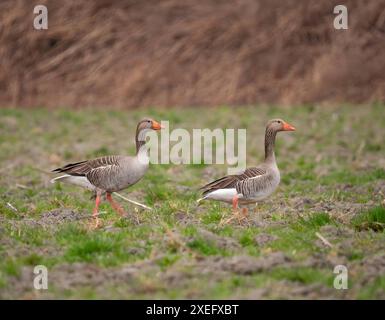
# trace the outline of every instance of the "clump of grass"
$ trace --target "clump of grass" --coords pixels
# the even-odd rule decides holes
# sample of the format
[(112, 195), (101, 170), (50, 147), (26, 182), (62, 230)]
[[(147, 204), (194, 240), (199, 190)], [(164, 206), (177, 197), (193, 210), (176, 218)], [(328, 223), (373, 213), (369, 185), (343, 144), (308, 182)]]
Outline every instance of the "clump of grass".
[(225, 252), (213, 244), (205, 240), (200, 238), (196, 238), (191, 241), (187, 244), (189, 248), (190, 248), (197, 251), (202, 254), (207, 256), (212, 255), (225, 255)]
[(202, 217), (202, 222), (207, 225), (211, 224), (215, 224), (220, 222), (222, 218), (222, 213), (219, 211), (210, 211)]
[(18, 276), (20, 271), (20, 264), (14, 259), (9, 259), (2, 263), (2, 268), (5, 274), (13, 276)]
[(49, 239), (49, 235), (46, 234), (44, 230), (38, 227), (29, 226), (25, 225), (20, 228), (13, 227), (9, 228), (9, 232), (10, 236), (21, 243), (25, 243), (24, 244), (38, 247), (42, 245), (46, 239)]
[(380, 231), (384, 230), (385, 226), (385, 207), (383, 206), (378, 206), (370, 209), (357, 215), (352, 221), (353, 226), (358, 230), (360, 231), (362, 230), (366, 230), (370, 229), (376, 231)]
[(260, 253), (260, 248), (257, 244), (256, 246), (255, 237), (259, 231), (257, 229), (251, 228), (241, 233), (239, 237), (239, 242), (243, 248), (247, 250), (248, 254), (254, 256), (258, 256)]
[(167, 255), (158, 260), (157, 263), (162, 270), (164, 270), (168, 268), (168, 267), (173, 265), (178, 259), (179, 261), (180, 256), (175, 254), (170, 254), (168, 255)]
[(18, 214), (8, 206), (4, 203), (1, 203), (0, 201), (0, 211), (6, 218), (11, 219), (13, 218), (14, 219), (18, 217)]
[(385, 287), (385, 276), (383, 275), (382, 275), (378, 277), (373, 281), (366, 287), (361, 290), (358, 294), (358, 299), (382, 299), (383, 295), (383, 290)]
[(331, 280), (324, 273), (319, 270), (311, 268), (305, 267), (300, 267), (296, 268), (277, 268), (270, 273), (275, 278), (281, 280), (287, 280), (301, 283), (305, 284), (309, 284), (320, 280), (324, 284), (328, 284)]
[(33, 253), (27, 256), (23, 257), (22, 261), (23, 261), (25, 265), (29, 265), (34, 266), (42, 263), (43, 259), (43, 257), (35, 253)]
[(81, 242), (72, 244), (67, 252), (66, 256), (69, 261), (85, 261), (89, 262), (90, 261), (97, 260), (98, 256), (101, 256), (110, 252), (113, 252), (118, 249), (116, 242), (110, 239), (105, 238), (101, 237), (94, 237), (90, 239), (85, 239)]
[(243, 233), (240, 238), (239, 241), (242, 246), (245, 247), (249, 246), (254, 245), (254, 240), (255, 234), (254, 236), (251, 232), (247, 232), (247, 231)]
[(307, 218), (306, 219), (302, 218), (300, 219), (302, 224), (308, 227), (314, 228), (318, 228), (325, 225), (329, 224), (333, 221), (332, 220), (328, 213), (324, 212), (318, 212), (320, 213), (315, 213), (311, 215)]
[(69, 226), (59, 231), (56, 237), (59, 245), (66, 245), (66, 251), (63, 257), (65, 261), (72, 262), (82, 261), (85, 262), (93, 262), (103, 266), (112, 266), (129, 260), (130, 255), (126, 248), (128, 244), (127, 238), (125, 232), (115, 233), (106, 233), (98, 232), (90, 233), (74, 225), (73, 226)]
[(164, 185), (163, 185), (156, 184), (152, 185), (148, 188), (147, 193), (145, 197), (146, 202), (152, 205), (160, 201), (164, 201), (170, 198), (171, 194), (171, 191), (165, 188)]

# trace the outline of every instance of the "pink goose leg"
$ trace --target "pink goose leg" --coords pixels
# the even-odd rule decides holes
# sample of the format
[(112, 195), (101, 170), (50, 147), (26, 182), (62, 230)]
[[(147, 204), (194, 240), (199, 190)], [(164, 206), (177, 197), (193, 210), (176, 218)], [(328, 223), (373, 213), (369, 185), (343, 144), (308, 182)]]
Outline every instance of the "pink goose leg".
[(232, 200), (233, 209), (233, 213), (234, 215), (231, 219), (230, 221), (234, 219), (235, 218), (237, 218), (239, 224), (241, 224), (241, 221), (247, 217), (248, 209), (246, 208), (242, 208), (242, 216), (239, 211), (238, 202), (239, 200), (238, 195), (235, 195)]
[(107, 193), (106, 197), (109, 202), (115, 211), (122, 217), (126, 215), (126, 214), (121, 206), (113, 200), (112, 195), (109, 193)]
[(238, 195), (235, 195), (232, 200), (233, 210), (234, 213), (237, 212), (238, 208), (238, 202), (239, 198), (238, 200)]
[(229, 223), (236, 218), (238, 218), (238, 221), (240, 221), (239, 217), (238, 206), (238, 196), (236, 195), (232, 198), (233, 214), (230, 218), (229, 218), (220, 223), (223, 224), (227, 224)]
[(98, 217), (99, 213), (99, 207), (101, 200), (101, 196), (100, 192), (97, 192), (97, 193), (95, 201), (95, 206), (93, 211), (93, 215), (92, 215), (95, 220), (95, 228), (98, 228), (100, 225), (100, 221)]
[[(106, 197), (107, 199), (110, 203), (114, 210), (118, 212), (118, 214), (122, 217), (126, 217), (127, 215), (123, 208), (117, 203), (113, 200), (112, 195), (109, 193), (107, 193)], [(136, 221), (134, 221), (138, 224), (140, 223), (139, 219), (135, 214), (134, 216)]]
[(242, 208), (242, 214), (245, 219), (248, 215), (248, 208), (246, 207), (244, 208)]

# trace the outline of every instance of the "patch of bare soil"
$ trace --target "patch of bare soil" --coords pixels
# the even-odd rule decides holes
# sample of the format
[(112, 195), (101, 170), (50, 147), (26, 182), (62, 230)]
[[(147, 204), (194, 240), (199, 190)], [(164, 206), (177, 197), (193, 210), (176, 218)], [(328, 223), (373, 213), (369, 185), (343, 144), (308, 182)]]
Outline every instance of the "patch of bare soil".
[(55, 225), (79, 220), (91, 217), (88, 215), (81, 214), (70, 209), (61, 208), (59, 209), (55, 209), (51, 211), (42, 214), (38, 222), (39, 224), (46, 225)]
[(343, 298), (344, 294), (343, 290), (337, 290), (325, 286), (320, 284), (315, 284), (307, 285), (294, 282), (286, 281), (281, 281), (273, 283), (275, 285), (267, 284), (262, 288), (251, 290), (246, 293), (238, 293), (236, 296), (237, 299), (248, 299), (252, 300), (259, 299), (306, 299), (310, 300), (319, 299), (339, 299)]
[[(82, 287), (87, 287), (99, 290), (112, 286), (123, 285), (131, 288), (130, 290), (137, 292), (144, 290), (142, 280), (145, 277), (156, 279), (164, 286), (170, 287), (181, 287), (184, 283), (203, 276), (208, 276), (211, 281), (223, 279), (230, 273), (247, 275), (270, 270), (275, 267), (280, 266), (288, 266), (291, 260), (282, 253), (276, 252), (260, 258), (255, 258), (246, 256), (224, 257), (209, 257), (191, 261), (186, 259), (179, 261), (166, 270), (162, 272), (157, 262), (161, 257), (157, 257), (136, 263), (128, 264), (117, 267), (103, 268), (98, 266), (85, 263), (64, 264), (53, 267), (49, 272), (49, 277), (50, 285), (58, 291), (62, 292)], [(38, 298), (36, 292), (33, 288), (33, 267), (23, 267), (19, 276), (10, 278), (7, 288), (2, 290), (0, 293), (1, 298)], [(50, 297), (48, 292), (46, 297)]]
[(278, 237), (274, 235), (266, 233), (261, 233), (254, 237), (254, 243), (259, 246), (262, 247), (278, 239)]
[(291, 261), (284, 253), (280, 252), (275, 252), (268, 255), (258, 258), (253, 257), (249, 256), (235, 256), (228, 258), (221, 258), (213, 262), (216, 268), (219, 269), (237, 274), (248, 275), (261, 272), (270, 270), (275, 267), (280, 266), (289, 266)]
[[(160, 269), (156, 263), (157, 258), (113, 268), (104, 268), (93, 264), (81, 263), (66, 264), (58, 265), (49, 270), (49, 285), (57, 291), (62, 293), (68, 290), (72, 290), (77, 288), (86, 287), (102, 290), (107, 287), (120, 284), (129, 285), (135, 283), (142, 276), (148, 274), (156, 274)], [(0, 290), (0, 297), (5, 298), (17, 298), (21, 299), (32, 298), (38, 298), (36, 290), (33, 287), (33, 278), (34, 280), (33, 266), (29, 267), (23, 267), (19, 276), (11, 277), (6, 289)], [(49, 297), (50, 293), (48, 292), (44, 297)]]
[[(365, 284), (375, 281), (378, 277), (385, 275), (385, 253), (381, 253), (372, 255), (368, 257), (366, 257), (361, 261), (358, 263), (355, 269), (358, 270), (355, 272), (362, 272), (363, 276), (362, 282)], [(384, 291), (384, 295), (385, 297), (385, 293)]]
[[(348, 260), (354, 260), (357, 253), (364, 254), (369, 256), (385, 250), (385, 245), (381, 241), (377, 240), (373, 231), (367, 231), (357, 232), (354, 230), (345, 226), (339, 226), (327, 225), (320, 228), (319, 233), (332, 244), (332, 248), (327, 247), (320, 239), (316, 239), (316, 243), (319, 248), (325, 249), (324, 251), (330, 253), (328, 257), (323, 256), (322, 258), (324, 263), (328, 261), (335, 265), (338, 264), (346, 264)], [(314, 260), (319, 254), (315, 254), (310, 260)], [(316, 261), (320, 261), (317, 257)]]
[(329, 252), (331, 253), (315, 253), (304, 261), (296, 264), (299, 266), (315, 268), (322, 268), (330, 270), (332, 273), (332, 271), (336, 265), (346, 265), (348, 261), (346, 257), (339, 255), (334, 252)]
[(69, 209), (64, 208), (54, 209), (54, 210), (43, 213), (37, 218), (33, 218), (25, 217), (19, 220), (8, 220), (7, 223), (14, 228), (17, 229), (21, 226), (33, 227), (37, 227), (42, 228), (48, 231), (54, 231), (57, 225), (73, 222), (75, 221), (86, 220), (90, 218), (90, 214), (82, 214)]
[(208, 285), (228, 278), (230, 274), (249, 275), (263, 272), (267, 272), (279, 266), (290, 268), (292, 261), (281, 252), (275, 252), (259, 258), (244, 256), (222, 257), (218, 256), (202, 257), (194, 261), (183, 259), (175, 264), (160, 276), (163, 282), (164, 282), (169, 286), (182, 286), (188, 282), (196, 279), (200, 279), (203, 277), (207, 277)]
[(219, 248), (231, 251), (236, 251), (241, 249), (241, 247), (239, 243), (234, 239), (229, 237), (220, 236), (205, 229), (201, 228), (199, 228), (197, 232), (197, 236), (195, 236), (185, 240), (187, 244), (191, 243), (192, 242), (197, 238), (202, 239), (206, 242)]
[[(198, 223), (200, 222), (199, 219), (195, 216), (198, 216), (196, 214), (192, 215), (184, 211), (178, 211), (174, 213), (173, 214), (179, 225), (200, 224)], [(204, 212), (203, 208), (198, 207), (196, 210), (198, 212)]]
[(345, 226), (344, 226), (325, 225), (320, 228), (320, 232), (328, 237), (328, 239), (335, 240), (343, 238), (348, 238), (352, 237), (355, 233), (354, 230)]
[(294, 209), (296, 212), (301, 213), (310, 211), (313, 212), (323, 212), (327, 213), (332, 217), (343, 223), (347, 223), (357, 214), (373, 206), (373, 202), (369, 201), (365, 203), (355, 203), (351, 201), (347, 201), (327, 200), (316, 201), (310, 198), (299, 198), (295, 197), (289, 201), (289, 207)]

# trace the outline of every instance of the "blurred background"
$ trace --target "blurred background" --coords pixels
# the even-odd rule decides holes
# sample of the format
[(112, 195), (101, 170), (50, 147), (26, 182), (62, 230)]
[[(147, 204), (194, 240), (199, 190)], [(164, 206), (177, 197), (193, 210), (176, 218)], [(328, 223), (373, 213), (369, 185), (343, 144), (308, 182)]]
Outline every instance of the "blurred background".
[[(330, 104), (364, 104), (385, 101), (385, 0), (362, 1), (316, 0), (208, 0), (204, 1), (188, 0), (139, 1), (129, 0), (60, 1), (56, 0), (1, 0), (0, 8), (0, 106), (5, 107), (15, 106), (22, 107), (90, 107), (131, 108), (145, 106), (200, 106), (274, 104), (284, 105), (321, 103)], [(33, 7), (39, 4), (48, 6), (48, 30), (34, 30), (33, 25)], [(335, 30), (333, 8), (339, 4), (347, 5), (349, 15), (349, 30)]]

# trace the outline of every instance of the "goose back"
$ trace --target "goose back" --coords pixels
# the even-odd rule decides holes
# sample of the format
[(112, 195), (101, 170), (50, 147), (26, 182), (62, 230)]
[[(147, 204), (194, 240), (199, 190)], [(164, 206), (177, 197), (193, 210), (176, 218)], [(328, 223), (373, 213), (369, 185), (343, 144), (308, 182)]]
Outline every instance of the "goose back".
[(141, 162), (138, 157), (120, 156), (106, 156), (90, 160), (69, 164), (63, 167), (55, 169), (54, 172), (60, 172), (75, 176), (85, 176), (90, 182), (93, 185), (97, 188), (110, 192), (114, 192), (122, 190), (139, 181), (144, 175), (148, 168), (148, 163)]

